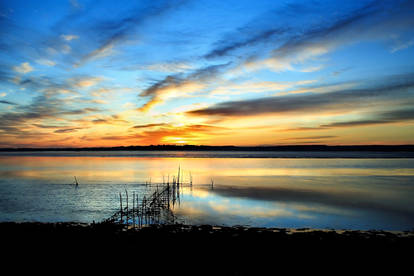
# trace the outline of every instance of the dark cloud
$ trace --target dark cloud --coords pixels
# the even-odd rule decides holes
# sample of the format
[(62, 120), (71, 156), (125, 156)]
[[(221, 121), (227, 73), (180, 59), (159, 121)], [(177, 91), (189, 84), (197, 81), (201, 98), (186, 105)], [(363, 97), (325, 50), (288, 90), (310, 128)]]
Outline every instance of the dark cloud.
[(35, 124), (32, 125), (35, 126), (39, 128), (50, 129), (60, 128), (62, 126), (51, 125)]
[(300, 137), (288, 138), (285, 140), (301, 140), (314, 139), (318, 140), (316, 139), (324, 139), (335, 138), (339, 136), (308, 136), (306, 137)]
[(414, 109), (398, 109), (400, 110), (395, 110), (384, 112), (377, 113), (369, 115), (377, 119), (361, 120), (357, 120), (341, 122), (337, 122), (323, 125), (319, 126), (322, 128), (345, 127), (359, 126), (392, 123), (405, 121), (414, 120)]
[(1, 105), (2, 104), (13, 105), (18, 105), (16, 103), (4, 100), (0, 100)]
[(218, 44), (225, 44), (220, 46), (216, 47), (203, 57), (207, 59), (211, 59), (225, 56), (234, 51), (241, 48), (247, 47), (251, 47), (259, 43), (263, 42), (267, 42), (273, 37), (283, 34), (287, 32), (287, 28), (274, 28), (276, 29), (265, 30), (246, 38), (242, 41), (226, 40), (226, 43), (222, 42)]
[(140, 129), (154, 127), (165, 126), (169, 126), (169, 124), (165, 123), (152, 123), (152, 124), (136, 125), (131, 128), (136, 129)]
[(304, 131), (325, 130), (333, 128), (351, 127), (366, 126), (381, 124), (386, 124), (395, 123), (414, 120), (414, 109), (410, 108), (404, 108), (383, 112), (377, 112), (366, 114), (367, 119), (355, 120), (347, 121), (335, 122), (314, 127), (301, 127), (284, 130), (286, 131)]
[(324, 129), (328, 128), (341, 127), (346, 127), (361, 126), (379, 124), (389, 123), (392, 121), (380, 120), (356, 120), (352, 121), (338, 122), (322, 125), (319, 127)]
[(0, 113), (0, 128), (3, 132), (0, 136), (0, 140), (2, 135), (13, 136), (26, 137), (38, 135), (44, 135), (47, 133), (37, 133), (26, 131), (26, 128), (34, 125), (39, 128), (43, 129), (52, 128), (52, 126), (47, 126), (40, 124), (33, 124), (33, 120), (40, 120), (47, 119), (51, 120), (62, 119), (66, 116), (70, 116), (88, 113), (96, 109), (91, 108), (75, 109), (68, 109), (61, 100), (41, 95), (42, 96), (35, 97), (29, 105), (16, 105), (12, 111)]
[[(299, 51), (311, 41), (315, 42), (330, 36), (334, 36), (356, 26), (365, 19), (369, 18), (383, 10), (383, 5), (379, 5), (379, 1), (371, 1), (352, 10), (345, 9), (340, 12), (329, 4), (316, 1), (309, 1), (302, 3), (290, 3), (282, 5), (282, 7), (267, 13), (233, 32), (216, 43), (215, 47), (203, 57), (208, 59), (222, 57), (231, 54), (235, 51), (241, 49), (250, 49), (251, 54), (240, 57), (248, 62), (268, 55), (267, 44), (271, 43), (273, 46), (271, 55), (278, 57), (287, 55)], [(298, 20), (293, 21), (289, 19), (296, 16)], [(261, 43), (265, 47), (257, 47)], [(322, 17), (321, 11), (325, 11)], [(330, 16), (335, 12), (335, 16)]]
[(112, 124), (125, 123), (129, 123), (129, 122), (120, 118), (120, 116), (116, 115), (112, 115), (104, 118), (100, 118), (94, 119), (93, 118), (92, 123), (97, 124)]
[(354, 110), (360, 107), (367, 106), (375, 102), (389, 101), (397, 98), (401, 100), (408, 97), (413, 96), (414, 89), (414, 82), (410, 80), (404, 83), (395, 83), (380, 85), (370, 88), (343, 90), (327, 93), (311, 93), (261, 98), (252, 100), (240, 101), (223, 102), (207, 108), (191, 111), (187, 114), (199, 116), (247, 116), (271, 113), (275, 114), (296, 113), (308, 113), (332, 110)]
[(76, 128), (65, 128), (59, 129), (54, 131), (54, 133), (66, 133), (75, 132), (80, 129), (84, 129), (83, 128), (79, 128), (75, 127)]
[(108, 123), (108, 120), (106, 119), (96, 119), (92, 120), (93, 123), (98, 124), (104, 123)]
[(284, 130), (287, 131), (308, 131), (319, 130), (328, 129), (324, 127), (320, 127), (320, 126), (318, 127), (300, 127), (288, 129)]

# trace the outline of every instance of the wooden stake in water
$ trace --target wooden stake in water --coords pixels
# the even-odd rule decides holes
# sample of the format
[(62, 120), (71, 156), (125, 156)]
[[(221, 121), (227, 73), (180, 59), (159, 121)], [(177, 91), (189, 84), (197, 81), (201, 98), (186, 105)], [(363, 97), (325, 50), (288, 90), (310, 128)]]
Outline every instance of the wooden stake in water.
[(135, 229), (135, 192), (133, 192), (133, 199), (132, 214), (132, 220), (133, 226)]
[(128, 219), (129, 219), (128, 216), (129, 212), (128, 211), (128, 193), (126, 189), (125, 188), (126, 196), (126, 222), (127, 226), (129, 222)]
[(122, 197), (121, 192), (119, 192), (120, 202), (120, 208), (121, 220), (121, 224), (123, 219), (123, 214), (122, 201)]

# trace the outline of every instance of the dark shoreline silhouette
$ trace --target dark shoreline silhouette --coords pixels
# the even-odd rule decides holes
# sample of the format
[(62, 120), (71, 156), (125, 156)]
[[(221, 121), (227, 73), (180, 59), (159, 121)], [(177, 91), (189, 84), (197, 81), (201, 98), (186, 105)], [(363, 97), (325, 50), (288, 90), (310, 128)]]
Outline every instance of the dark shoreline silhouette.
[(239, 226), (229, 227), (205, 225), (156, 225), (139, 229), (129, 229), (124, 226), (115, 224), (41, 223), (0, 223), (0, 230), (3, 242), (2, 247), (6, 259), (17, 260), (32, 270), (38, 266), (41, 271), (56, 271), (57, 267), (79, 271), (91, 270), (93, 273), (100, 269), (107, 271), (113, 269), (129, 273), (132, 268), (145, 275), (144, 271), (150, 272), (150, 275), (276, 275), (284, 269), (294, 272), (300, 270), (307, 271), (330, 272), (330, 276), (338, 271), (345, 272), (369, 272), (391, 270), (395, 276), (411, 266), (411, 257), (410, 253), (414, 245), (414, 237), (413, 232), (394, 233), (382, 231), (344, 231), (303, 229), (263, 228), (251, 228)]
[(36, 152), (49, 151), (255, 151), (259, 152), (264, 151), (276, 151), (280, 152), (287, 151), (306, 151), (310, 152), (314, 151), (331, 152), (349, 152), (353, 151), (372, 152), (414, 152), (414, 145), (343, 145), (339, 146), (319, 145), (297, 145), (275, 146), (217, 146), (195, 145), (151, 145), (149, 146), (130, 146), (108, 147), (92, 147), (72, 148), (68, 147), (62, 148), (0, 148), (0, 152), (17, 152), (32, 151)]

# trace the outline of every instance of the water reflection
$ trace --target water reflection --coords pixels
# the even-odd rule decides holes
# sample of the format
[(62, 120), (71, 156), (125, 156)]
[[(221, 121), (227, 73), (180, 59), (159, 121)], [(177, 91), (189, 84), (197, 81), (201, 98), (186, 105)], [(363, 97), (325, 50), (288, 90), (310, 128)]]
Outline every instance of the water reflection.
[[(406, 183), (389, 190), (377, 190), (384, 183), (378, 183), (358, 190), (345, 188), (341, 191), (340, 186), (346, 183), (337, 183), (337, 187), (333, 189), (325, 189), (308, 187), (298, 188), (298, 184), (291, 188), (281, 187), (245, 186), (239, 187), (222, 185), (216, 186), (213, 191), (203, 188), (189, 192), (185, 190), (182, 204), (179, 210), (183, 216), (187, 216), (192, 223), (204, 223), (239, 224), (260, 226), (342, 228), (367, 229), (375, 228), (384, 229), (410, 229), (414, 222), (414, 209), (412, 203), (414, 194), (408, 178)], [(389, 182), (396, 179), (380, 179)]]
[[(0, 158), (0, 220), (29, 220), (52, 221), (73, 220), (90, 222), (108, 217), (118, 206), (118, 192), (126, 190), (144, 193), (146, 188), (143, 184), (151, 179), (152, 183), (162, 183), (170, 176), (177, 175), (177, 167), (181, 165), (183, 181), (188, 183), (191, 175), (194, 183), (192, 187), (184, 187), (180, 205), (174, 209), (188, 223), (205, 223), (231, 225), (239, 224), (257, 226), (286, 227), (297, 227), (400, 230), (412, 229), (414, 225), (414, 159), (289, 159), (213, 158), (93, 157), (69, 157), (9, 156)], [(80, 183), (79, 189), (73, 189), (72, 182), (75, 175)], [(214, 179), (214, 189), (211, 189), (211, 179)]]

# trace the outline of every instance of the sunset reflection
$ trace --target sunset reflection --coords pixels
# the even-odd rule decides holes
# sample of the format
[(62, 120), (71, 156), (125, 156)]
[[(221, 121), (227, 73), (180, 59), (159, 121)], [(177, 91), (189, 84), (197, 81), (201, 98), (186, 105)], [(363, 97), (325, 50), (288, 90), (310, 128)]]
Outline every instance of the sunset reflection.
[[(3, 183), (21, 183), (8, 187), (15, 190), (26, 182), (33, 186), (44, 184), (72, 184), (75, 175), (80, 183), (78, 192), (71, 190), (70, 186), (53, 185), (57, 200), (68, 200), (62, 195), (68, 193), (96, 195), (79, 205), (101, 212), (96, 206), (105, 206), (103, 213), (107, 213), (119, 204), (118, 193), (127, 189), (140, 195), (150, 188), (145, 183), (161, 186), (169, 181), (171, 184), (180, 167), (181, 196), (174, 206), (174, 211), (187, 223), (202, 223), (232, 225), (239, 224), (246, 225), (292, 227), (327, 227), (344, 228), (355, 224), (358, 228), (373, 227), (385, 220), (390, 228), (400, 228), (414, 221), (414, 191), (411, 185), (414, 173), (414, 165), (411, 159), (365, 160), (362, 164), (360, 159), (314, 159), (194, 158), (123, 157), (82, 157), (10, 156), (0, 158), (0, 175)], [(82, 203), (74, 201), (74, 206)], [(101, 198), (105, 193), (105, 199)]]

